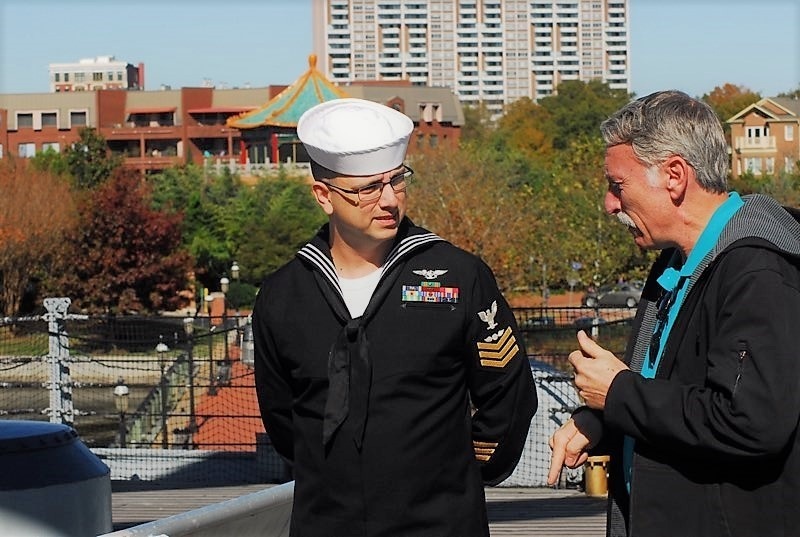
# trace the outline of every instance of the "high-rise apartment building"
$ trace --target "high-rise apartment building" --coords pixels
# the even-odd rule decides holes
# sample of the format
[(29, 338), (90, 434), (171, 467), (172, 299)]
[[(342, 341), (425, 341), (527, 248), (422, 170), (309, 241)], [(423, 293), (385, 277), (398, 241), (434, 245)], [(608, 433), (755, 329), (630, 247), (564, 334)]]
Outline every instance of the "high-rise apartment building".
[(54, 63), (49, 65), (50, 92), (89, 91), (107, 89), (144, 90), (144, 64), (140, 63), (135, 66), (127, 62), (116, 60), (114, 56), (100, 56), (93, 58), (81, 59), (77, 62), (67, 63)]
[(499, 113), (505, 104), (526, 96), (535, 100), (553, 93), (560, 82), (567, 80), (603, 80), (615, 89), (630, 91), (628, 19), (628, 0), (375, 0), (313, 0), (313, 30), (315, 52), (321, 60), (320, 68), (332, 81), (342, 83), (370, 80), (408, 79), (414, 85), (445, 86), (452, 88), (464, 105), (483, 101), (492, 112)]

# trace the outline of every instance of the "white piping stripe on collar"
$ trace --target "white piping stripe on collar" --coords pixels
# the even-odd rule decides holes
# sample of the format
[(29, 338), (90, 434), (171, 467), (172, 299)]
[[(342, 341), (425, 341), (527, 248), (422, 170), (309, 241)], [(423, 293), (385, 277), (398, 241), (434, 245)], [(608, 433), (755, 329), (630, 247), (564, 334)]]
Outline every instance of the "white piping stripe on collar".
[(322, 273), (341, 294), (341, 290), (334, 266), (331, 260), (318, 248), (309, 242), (302, 249), (298, 251), (298, 255), (301, 255), (310, 261), (319, 268)]
[[(298, 254), (304, 257), (314, 264), (339, 292), (341, 295), (341, 289), (336, 271), (332, 261), (317, 247), (311, 243), (308, 243), (298, 251)], [(426, 243), (445, 240), (433, 233), (425, 233), (427, 234), (416, 235), (404, 238), (390, 254), (382, 270), (382, 275), (386, 273), (404, 254)]]
[(430, 242), (444, 240), (434, 233), (425, 233), (427, 234), (415, 235), (402, 239), (398, 245), (390, 254), (384, 266), (383, 271), (384, 273), (399, 259), (407, 252), (423, 244)]

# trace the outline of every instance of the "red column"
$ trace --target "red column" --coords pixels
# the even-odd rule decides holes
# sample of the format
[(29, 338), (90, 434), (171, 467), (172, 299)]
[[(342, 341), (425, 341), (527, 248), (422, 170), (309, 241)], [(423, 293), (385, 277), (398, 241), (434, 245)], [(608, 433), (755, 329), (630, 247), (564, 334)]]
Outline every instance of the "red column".
[(276, 164), (280, 162), (279, 152), (278, 147), (278, 137), (277, 132), (271, 132), (271, 141), (272, 157), (271, 162)]

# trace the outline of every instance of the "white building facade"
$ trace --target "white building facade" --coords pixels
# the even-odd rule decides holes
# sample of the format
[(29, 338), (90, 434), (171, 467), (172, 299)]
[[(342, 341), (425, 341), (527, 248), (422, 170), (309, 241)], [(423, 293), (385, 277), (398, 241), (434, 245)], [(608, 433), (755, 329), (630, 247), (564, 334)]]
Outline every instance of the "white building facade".
[(559, 83), (566, 80), (603, 80), (613, 88), (630, 92), (628, 0), (562, 0), (554, 2), (539, 0), (313, 0), (314, 51), (320, 59), (319, 67), (333, 82), (344, 83), (371, 80), (409, 80), (413, 85), (445, 86), (453, 89), (463, 104), (485, 103), (492, 112), (499, 113), (504, 105), (522, 97), (537, 99), (553, 94)]
[(136, 66), (124, 61), (117, 60), (114, 56), (97, 56), (99, 57), (81, 59), (77, 62), (49, 64), (49, 80), (50, 92), (88, 91), (106, 89), (144, 90), (144, 66), (141, 62)]

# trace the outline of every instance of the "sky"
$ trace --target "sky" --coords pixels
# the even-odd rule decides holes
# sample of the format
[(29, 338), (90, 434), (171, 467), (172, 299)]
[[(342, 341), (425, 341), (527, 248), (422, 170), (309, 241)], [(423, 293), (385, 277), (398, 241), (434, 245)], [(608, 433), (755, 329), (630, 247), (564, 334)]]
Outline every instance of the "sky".
[[(260, 87), (291, 83), (308, 69), (308, 57), (312, 52), (311, 3), (318, 0), (36, 0), (3, 0), (0, 4), (0, 93), (35, 93), (48, 91), (48, 65), (101, 56), (115, 56), (117, 60), (145, 64), (145, 86), (150, 91), (166, 85), (176, 88), (210, 83), (218, 87)], [(800, 88), (800, 3), (795, 0), (629, 0), (631, 89), (638, 97), (661, 89), (679, 89), (698, 97), (725, 83), (732, 83), (767, 96)]]

